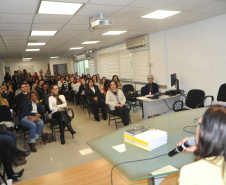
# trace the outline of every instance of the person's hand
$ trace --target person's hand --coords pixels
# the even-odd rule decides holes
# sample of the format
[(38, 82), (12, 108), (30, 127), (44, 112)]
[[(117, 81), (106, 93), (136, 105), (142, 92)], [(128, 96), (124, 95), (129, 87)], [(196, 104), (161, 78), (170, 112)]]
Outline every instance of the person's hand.
[(37, 112), (36, 117), (40, 118), (41, 116), (42, 115), (38, 113)]
[[(195, 146), (189, 146), (191, 147), (184, 148), (183, 151), (186, 152), (194, 152), (197, 147)], [(178, 143), (177, 142), (177, 146), (179, 146), (186, 142), (188, 139), (188, 137), (185, 138), (181, 141)]]
[(98, 101), (98, 98), (96, 97), (92, 98), (96, 101)]
[(125, 104), (120, 104), (120, 107), (123, 107), (124, 105)]
[(115, 104), (115, 107), (120, 107), (120, 104)]
[(58, 105), (54, 105), (53, 107), (58, 107)]

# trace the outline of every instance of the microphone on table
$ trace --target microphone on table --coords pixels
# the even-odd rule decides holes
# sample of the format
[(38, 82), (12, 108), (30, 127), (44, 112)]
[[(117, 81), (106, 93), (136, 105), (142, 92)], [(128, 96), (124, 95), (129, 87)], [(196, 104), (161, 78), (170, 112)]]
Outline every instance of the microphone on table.
[(191, 146), (195, 146), (196, 144), (196, 142), (195, 137), (189, 137), (188, 140), (181, 145), (177, 147), (168, 153), (169, 156), (171, 157), (182, 151), (183, 151), (183, 149), (188, 147)]

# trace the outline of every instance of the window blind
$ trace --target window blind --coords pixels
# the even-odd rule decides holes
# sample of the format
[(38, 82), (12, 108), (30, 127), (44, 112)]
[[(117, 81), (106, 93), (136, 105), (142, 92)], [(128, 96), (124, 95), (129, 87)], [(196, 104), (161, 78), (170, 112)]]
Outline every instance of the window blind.
[(126, 45), (127, 44), (122, 44), (118, 46), (119, 65), (120, 70), (118, 71), (120, 71), (119, 78), (128, 79), (132, 80), (132, 73), (131, 56), (129, 50), (127, 50)]
[(95, 68), (94, 63), (94, 59), (92, 59), (88, 61), (89, 68), (89, 72), (91, 75), (91, 76), (95, 74)]
[(147, 82), (147, 75), (150, 74), (149, 57), (149, 51), (140, 51), (142, 52), (138, 52), (132, 53), (132, 61), (133, 77), (133, 81), (146, 82)]

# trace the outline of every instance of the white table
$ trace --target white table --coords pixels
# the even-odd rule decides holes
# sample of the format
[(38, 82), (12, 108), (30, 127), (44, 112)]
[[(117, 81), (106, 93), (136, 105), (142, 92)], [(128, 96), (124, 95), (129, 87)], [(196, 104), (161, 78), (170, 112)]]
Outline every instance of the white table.
[(179, 99), (181, 95), (177, 94), (179, 95), (171, 96), (165, 95), (159, 96), (159, 99), (151, 99), (147, 97), (151, 97), (151, 95), (148, 95), (141, 97), (136, 98), (143, 101), (143, 107), (144, 119), (148, 119), (148, 116), (153, 116), (153, 115), (165, 113), (173, 110), (173, 103)]

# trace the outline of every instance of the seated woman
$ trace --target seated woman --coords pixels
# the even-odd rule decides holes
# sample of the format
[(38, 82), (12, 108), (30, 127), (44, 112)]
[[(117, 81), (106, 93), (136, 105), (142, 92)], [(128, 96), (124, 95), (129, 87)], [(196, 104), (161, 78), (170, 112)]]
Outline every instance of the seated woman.
[(117, 75), (115, 75), (112, 77), (112, 81), (113, 79), (117, 84), (117, 88), (121, 88), (121, 86), (122, 86), (120, 81)]
[[(179, 183), (181, 185), (226, 185), (226, 108), (220, 105), (216, 105), (211, 107), (204, 113), (203, 117), (199, 120), (200, 122), (196, 130), (196, 146), (184, 149), (184, 151), (193, 151), (196, 157), (195, 162), (184, 166), (181, 170), (180, 174)], [(185, 142), (187, 138), (181, 142), (177, 144), (180, 145)]]
[(100, 81), (99, 85), (99, 89), (102, 94), (104, 94), (104, 84), (106, 80), (106, 77), (102, 77), (102, 80), (98, 80)]
[(110, 80), (106, 79), (104, 83), (103, 90), (105, 96), (108, 90), (110, 90), (110, 86), (109, 88), (110, 84), (111, 81)]
[(38, 93), (35, 91), (31, 91), (28, 95), (28, 99), (24, 101), (21, 112), (19, 116), (19, 124), (23, 126), (29, 128), (30, 138), (29, 142), (30, 150), (33, 152), (37, 152), (35, 145), (36, 140), (38, 140), (41, 133), (43, 129), (44, 125), (44, 124), (41, 118), (40, 118), (42, 114), (44, 114), (45, 111), (42, 105), (39, 101)]
[(154, 78), (154, 76), (150, 74), (150, 75), (147, 76), (148, 84), (147, 83), (144, 87), (144, 92), (145, 94), (143, 95), (147, 95), (152, 94), (152, 95), (157, 93), (159, 92), (159, 88), (157, 84), (153, 82)]
[(0, 139), (0, 157), (2, 160), (3, 165), (7, 175), (8, 179), (13, 179), (13, 181), (16, 181), (19, 176), (20, 178), (23, 174), (24, 170), (23, 168), (19, 173), (15, 173), (12, 168), (12, 164), (11, 155), (14, 154), (19, 157), (26, 157), (32, 152), (28, 151), (25, 152), (18, 149), (12, 145), (6, 140), (4, 139)]
[(90, 79), (88, 83), (89, 86), (88, 87), (85, 93), (86, 94), (86, 98), (90, 101), (90, 106), (92, 107), (94, 115), (94, 117), (96, 121), (100, 121), (99, 116), (99, 108), (101, 108), (103, 119), (106, 120), (107, 118), (107, 114), (106, 112), (104, 99), (102, 98), (101, 93), (98, 87), (93, 85), (95, 84), (94, 83), (92, 79)]
[(59, 120), (59, 124), (60, 132), (61, 143), (62, 145), (65, 144), (64, 133), (64, 127), (67, 126), (72, 135), (76, 133), (73, 129), (71, 125), (70, 124), (70, 119), (67, 114), (67, 108), (66, 110), (67, 104), (67, 103), (64, 95), (59, 95), (59, 89), (57, 85), (54, 85), (52, 86), (53, 90), (53, 96), (50, 96), (49, 99), (49, 109), (53, 112), (51, 112), (53, 120), (54, 119), (55, 119)]
[(97, 77), (98, 76), (94, 75), (93, 74), (92, 79), (94, 83), (94, 85), (98, 86), (99, 84), (98, 80), (97, 82)]
[(109, 105), (111, 110), (113, 110), (119, 113), (120, 116), (124, 125), (124, 126), (128, 125), (130, 120), (129, 110), (126, 105), (125, 107), (126, 99), (122, 90), (117, 88), (117, 84), (113, 79), (110, 83), (110, 89), (111, 90), (107, 91), (106, 98), (106, 104), (108, 104)]

